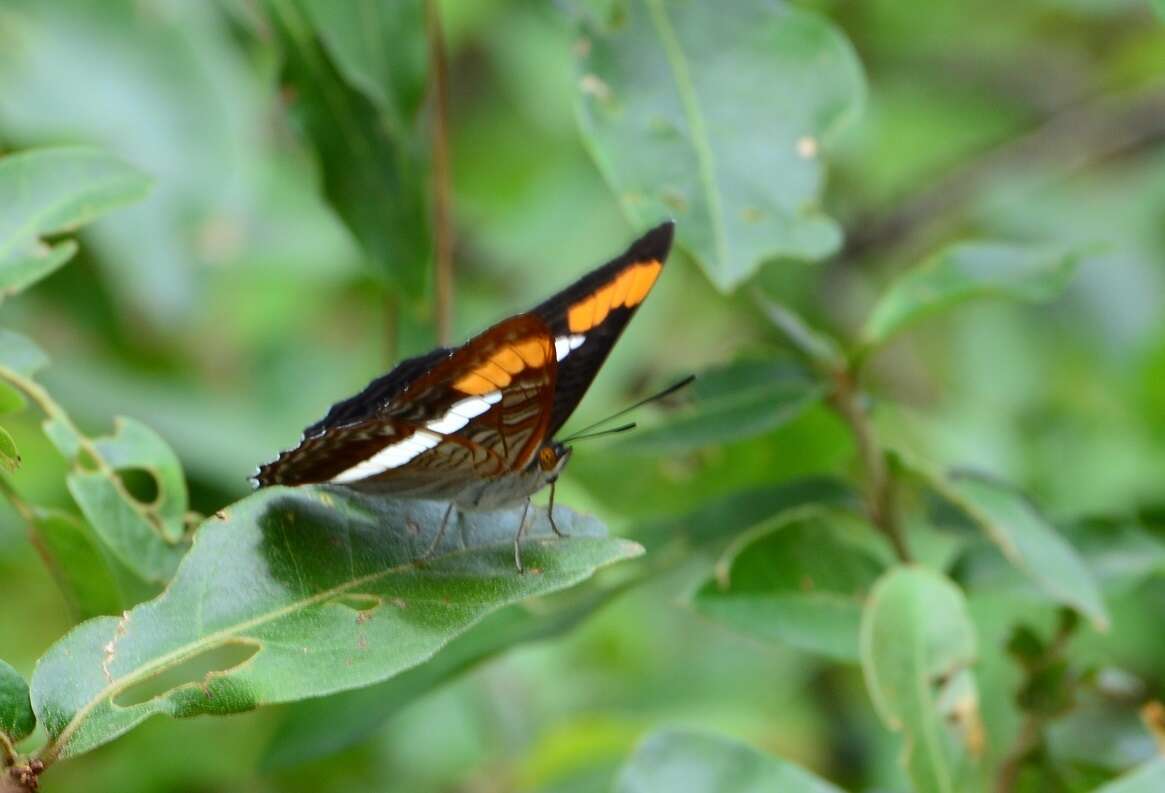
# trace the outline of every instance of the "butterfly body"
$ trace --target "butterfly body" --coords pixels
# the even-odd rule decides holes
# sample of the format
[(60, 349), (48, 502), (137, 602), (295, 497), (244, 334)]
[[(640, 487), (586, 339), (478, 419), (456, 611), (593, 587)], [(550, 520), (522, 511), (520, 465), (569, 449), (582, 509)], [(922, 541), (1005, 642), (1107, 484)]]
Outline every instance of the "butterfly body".
[(674, 226), (669, 221), (648, 232), (623, 253), (529, 311), (505, 319), (456, 348), (442, 348), (405, 361), (354, 396), (333, 405), (324, 418), (307, 428), (299, 445), (260, 468), (255, 477), (257, 486), (328, 483), (399, 498), (447, 501), (465, 510), (495, 509), (523, 501), (556, 479), (570, 457), (570, 449), (553, 438), (574, 410), (628, 322), (658, 278), (670, 248)]

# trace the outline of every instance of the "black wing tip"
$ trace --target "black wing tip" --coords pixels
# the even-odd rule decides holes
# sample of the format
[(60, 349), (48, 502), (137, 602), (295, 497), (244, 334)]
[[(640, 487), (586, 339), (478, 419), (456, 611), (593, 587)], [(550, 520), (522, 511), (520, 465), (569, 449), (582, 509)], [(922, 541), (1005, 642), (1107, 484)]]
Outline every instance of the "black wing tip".
[(675, 220), (669, 219), (656, 226), (644, 234), (629, 246), (628, 255), (636, 259), (653, 259), (662, 262), (666, 260), (673, 241), (675, 228)]

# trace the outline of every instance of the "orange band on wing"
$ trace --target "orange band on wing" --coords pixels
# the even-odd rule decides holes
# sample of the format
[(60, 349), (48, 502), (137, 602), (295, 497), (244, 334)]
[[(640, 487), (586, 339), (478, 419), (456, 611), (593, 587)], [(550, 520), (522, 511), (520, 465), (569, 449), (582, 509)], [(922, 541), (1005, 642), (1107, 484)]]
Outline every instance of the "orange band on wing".
[(529, 368), (539, 368), (546, 365), (551, 356), (551, 345), (548, 337), (538, 337), (509, 345), (493, 353), (490, 358), (456, 381), (452, 386), (457, 390), (470, 395), (480, 395), (509, 386), (513, 376)]
[(584, 333), (602, 323), (611, 310), (621, 307), (631, 308), (642, 302), (654, 284), (662, 269), (662, 265), (657, 259), (634, 264), (626, 268), (612, 281), (587, 297), (571, 306), (567, 316), (569, 330), (573, 333)]

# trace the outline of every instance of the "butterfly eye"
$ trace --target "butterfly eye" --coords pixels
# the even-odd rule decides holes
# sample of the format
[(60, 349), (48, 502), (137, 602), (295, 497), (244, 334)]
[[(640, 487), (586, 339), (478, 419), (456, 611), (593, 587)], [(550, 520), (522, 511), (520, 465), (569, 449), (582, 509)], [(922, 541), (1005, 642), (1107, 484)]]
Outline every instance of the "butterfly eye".
[(540, 464), (543, 469), (548, 471), (553, 469), (557, 462), (557, 455), (552, 447), (547, 446), (542, 448), (539, 454)]

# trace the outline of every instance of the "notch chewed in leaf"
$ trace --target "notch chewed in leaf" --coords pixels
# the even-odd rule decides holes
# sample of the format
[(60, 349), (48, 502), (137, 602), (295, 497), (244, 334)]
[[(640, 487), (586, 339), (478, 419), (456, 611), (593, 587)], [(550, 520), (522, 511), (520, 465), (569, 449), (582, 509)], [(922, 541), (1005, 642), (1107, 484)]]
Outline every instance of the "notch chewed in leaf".
[[(113, 697), (113, 704), (117, 707), (126, 708), (142, 704), (163, 696), (175, 697), (200, 693), (210, 701), (218, 695), (216, 679), (225, 677), (251, 659), (260, 650), (260, 644), (250, 640), (229, 640), (221, 644), (210, 648), (171, 667), (161, 669), (156, 676), (147, 678), (121, 691)], [(254, 705), (245, 698), (224, 703), (220, 712), (239, 712), (251, 709)], [(112, 660), (116, 651), (116, 643), (112, 643), (108, 654)], [(179, 693), (183, 688), (192, 690)], [(228, 693), (236, 689), (229, 687)]]
[[(532, 508), (524, 552), (528, 573), (520, 576), (513, 568), (512, 538), (523, 509), (461, 515), (461, 531), (450, 531), (431, 555), (421, 559), (441, 523), (443, 503), (391, 501), (332, 487), (292, 488), (269, 487), (232, 506), (225, 517), (207, 520), (164, 594), (125, 613), (121, 618), (103, 617), (85, 622), (47, 651), (33, 675), (32, 701), (51, 738), (43, 760), (81, 753), (104, 743), (158, 712), (177, 717), (235, 712), (267, 704), (299, 700), (380, 682), (418, 665), (493, 611), (528, 597), (549, 593), (586, 579), (602, 566), (640, 554), (638, 544), (607, 537), (598, 522), (556, 506), (555, 522), (572, 536), (565, 540), (553, 539), (545, 510)], [(220, 657), (228, 646), (254, 652), (249, 656)]]

